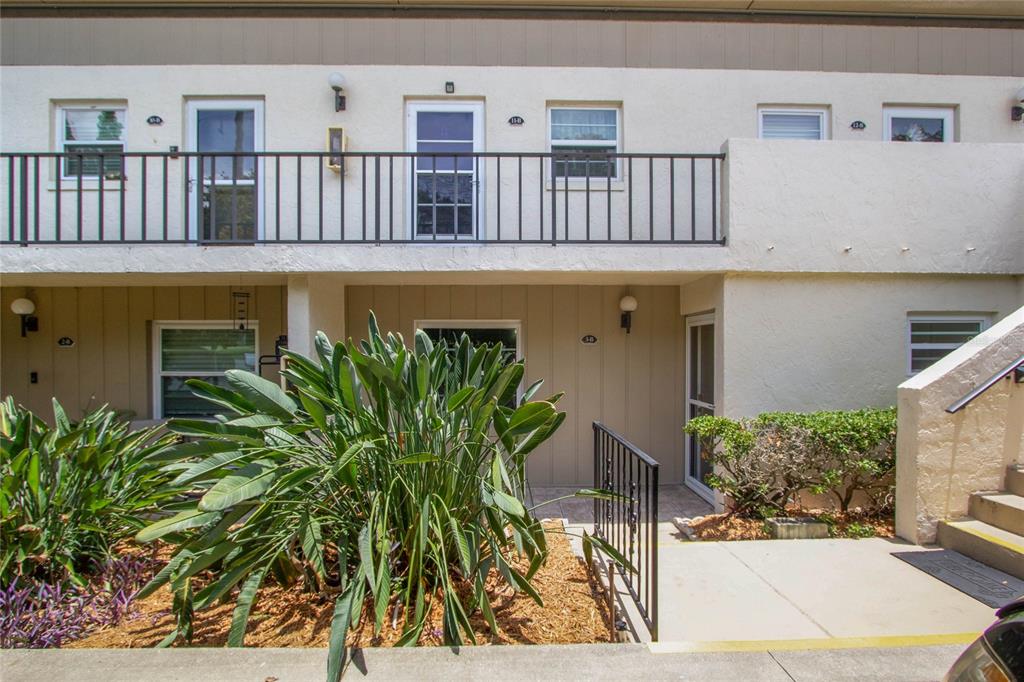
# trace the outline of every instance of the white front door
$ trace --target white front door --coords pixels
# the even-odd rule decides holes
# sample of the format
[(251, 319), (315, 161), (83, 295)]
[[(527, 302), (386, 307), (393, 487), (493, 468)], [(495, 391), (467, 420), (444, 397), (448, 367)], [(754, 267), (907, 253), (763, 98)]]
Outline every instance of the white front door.
[[(714, 414), (715, 374), (715, 336), (714, 313), (689, 317), (686, 321), (686, 421), (701, 416)], [(707, 478), (713, 467), (694, 436), (687, 435), (685, 439), (685, 483), (708, 501), (714, 501), (714, 493), (707, 484)]]
[(243, 154), (263, 151), (263, 101), (250, 99), (233, 100), (190, 100), (187, 105), (187, 150), (200, 153), (198, 157), (189, 157), (188, 207), (190, 239), (218, 243), (249, 243), (263, 238), (263, 158)]
[(469, 156), (446, 156), (445, 153), (466, 154), (483, 150), (483, 103), (475, 102), (462, 103), (414, 102), (407, 106), (407, 137), (409, 150), (418, 154), (410, 171), (412, 181), (410, 218), (411, 238), (433, 240), (442, 239), (481, 238), (483, 215), (482, 194), (483, 160)]

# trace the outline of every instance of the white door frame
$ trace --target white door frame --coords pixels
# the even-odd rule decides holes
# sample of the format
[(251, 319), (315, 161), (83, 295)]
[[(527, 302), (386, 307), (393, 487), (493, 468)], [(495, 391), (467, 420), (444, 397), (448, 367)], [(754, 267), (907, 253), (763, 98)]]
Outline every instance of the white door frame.
[[(264, 152), (264, 103), (263, 99), (240, 97), (236, 98), (208, 99), (198, 98), (186, 99), (185, 150), (192, 152), (198, 151), (196, 116), (199, 110), (240, 110), (251, 109), (254, 113), (254, 152)], [(189, 240), (195, 242), (199, 234), (200, 216), (198, 210), (197, 195), (193, 193), (198, 191), (202, 180), (199, 176), (199, 165), (196, 157), (188, 157), (190, 185), (185, 188), (185, 198), (189, 219)], [(263, 240), (265, 236), (264, 206), (265, 202), (265, 164), (263, 158), (258, 157), (256, 161), (257, 178), (256, 183), (256, 215), (257, 219), (256, 240)]]
[[(417, 123), (416, 114), (420, 112), (470, 112), (473, 116), (473, 152), (484, 152), (484, 101), (445, 101), (411, 100), (406, 103), (406, 146), (408, 152), (416, 152), (417, 134)], [(411, 158), (405, 174), (412, 180), (412, 185), (407, 193), (408, 239), (421, 241), (456, 241), (455, 235), (416, 235), (416, 159)], [(480, 205), (474, 205), (473, 226), (471, 235), (459, 237), (468, 241), (472, 239), (484, 239), (485, 233), (485, 164), (481, 158), (473, 179), (479, 191), (476, 195)]]
[[(691, 347), (691, 329), (702, 326), (711, 325), (716, 336), (718, 332), (715, 322), (715, 312), (701, 314), (685, 317), (685, 342), (684, 401), (685, 408), (684, 423), (689, 422), (692, 406), (710, 409), (714, 414), (715, 404), (698, 400), (690, 397), (691, 382), (695, 379), (691, 375), (691, 371), (693, 355), (698, 350)], [(715, 501), (715, 492), (701, 481), (691, 477), (690, 472), (690, 463), (692, 458), (700, 455), (691, 451), (691, 436), (687, 433), (684, 442), (684, 484), (713, 505)], [(711, 351), (713, 355), (715, 350), (713, 345)], [(696, 364), (699, 372), (700, 363)]]

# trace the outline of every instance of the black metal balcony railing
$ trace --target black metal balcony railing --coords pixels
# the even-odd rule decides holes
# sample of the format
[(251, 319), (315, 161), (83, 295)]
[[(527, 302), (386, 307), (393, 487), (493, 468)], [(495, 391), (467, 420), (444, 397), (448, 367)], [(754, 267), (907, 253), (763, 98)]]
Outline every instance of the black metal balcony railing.
[(608, 542), (633, 565), (635, 572), (617, 567), (629, 594), (655, 642), (658, 638), (658, 551), (657, 542), (659, 463), (637, 447), (599, 422), (594, 422), (594, 475), (595, 487), (613, 492), (614, 499), (594, 501), (594, 532), (596, 536)]
[(724, 244), (718, 203), (722, 154), (501, 153), (323, 152), (166, 152), (79, 152), (71, 153), (1, 153), (0, 162), (0, 244), (117, 244), (405, 243), (429, 241), (484, 243)]

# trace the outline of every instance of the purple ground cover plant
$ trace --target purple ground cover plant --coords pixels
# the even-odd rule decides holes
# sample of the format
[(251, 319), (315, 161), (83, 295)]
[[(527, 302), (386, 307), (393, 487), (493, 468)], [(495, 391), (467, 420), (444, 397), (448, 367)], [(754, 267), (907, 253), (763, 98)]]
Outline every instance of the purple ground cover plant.
[(85, 587), (77, 586), (69, 581), (53, 584), (43, 582), (19, 583), (13, 582), (0, 590), (0, 648), (58, 648), (65, 643), (83, 637), (96, 628), (107, 625), (115, 625), (134, 612), (133, 598), (154, 573), (156, 562), (150, 559), (126, 555), (106, 562)]

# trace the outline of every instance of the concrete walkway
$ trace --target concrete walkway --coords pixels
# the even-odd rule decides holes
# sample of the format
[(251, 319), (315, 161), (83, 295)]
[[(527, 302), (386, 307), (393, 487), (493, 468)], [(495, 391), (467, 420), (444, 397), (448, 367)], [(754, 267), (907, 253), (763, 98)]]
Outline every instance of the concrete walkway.
[[(884, 646), (908, 637), (920, 643), (936, 636), (945, 644), (953, 634), (956, 641), (969, 641), (993, 621), (994, 610), (896, 557), (895, 553), (932, 551), (902, 541), (883, 538), (722, 542), (687, 542), (671, 522), (673, 517), (693, 517), (712, 512), (710, 505), (683, 486), (662, 486), (659, 490), (658, 552), (659, 556), (659, 638), (661, 644), (705, 642), (781, 642), (787, 640), (819, 641), (858, 638)], [(570, 499), (541, 506), (537, 515), (568, 520), (572, 532), (592, 531), (593, 503), (585, 499)], [(573, 493), (573, 488), (539, 487), (532, 490), (535, 504)], [(635, 624), (641, 622), (627, 598), (621, 604)], [(650, 639), (645, 627), (634, 627), (641, 639)]]
[(897, 541), (875, 538), (870, 539), (788, 540), (733, 542), (679, 542), (669, 538), (659, 544), (659, 616), (661, 641), (810, 640), (836, 638), (876, 638), (962, 634), (968, 639), (992, 623), (994, 610), (895, 557), (893, 553), (929, 550)]
[[(344, 679), (464, 681), (468, 680), (509, 681), (542, 680), (668, 680), (802, 682), (857, 680), (862, 681), (931, 681), (940, 679), (962, 650), (961, 646), (828, 650), (773, 650), (727, 653), (655, 653), (643, 644), (627, 645), (523, 646), (468, 647), (457, 650), (434, 648), (404, 649), (371, 649), (358, 651)], [(5, 682), (186, 682), (205, 680), (221, 682), (323, 682), (326, 669), (326, 649), (140, 649), (136, 650), (84, 650), (0, 651), (0, 678)]]

